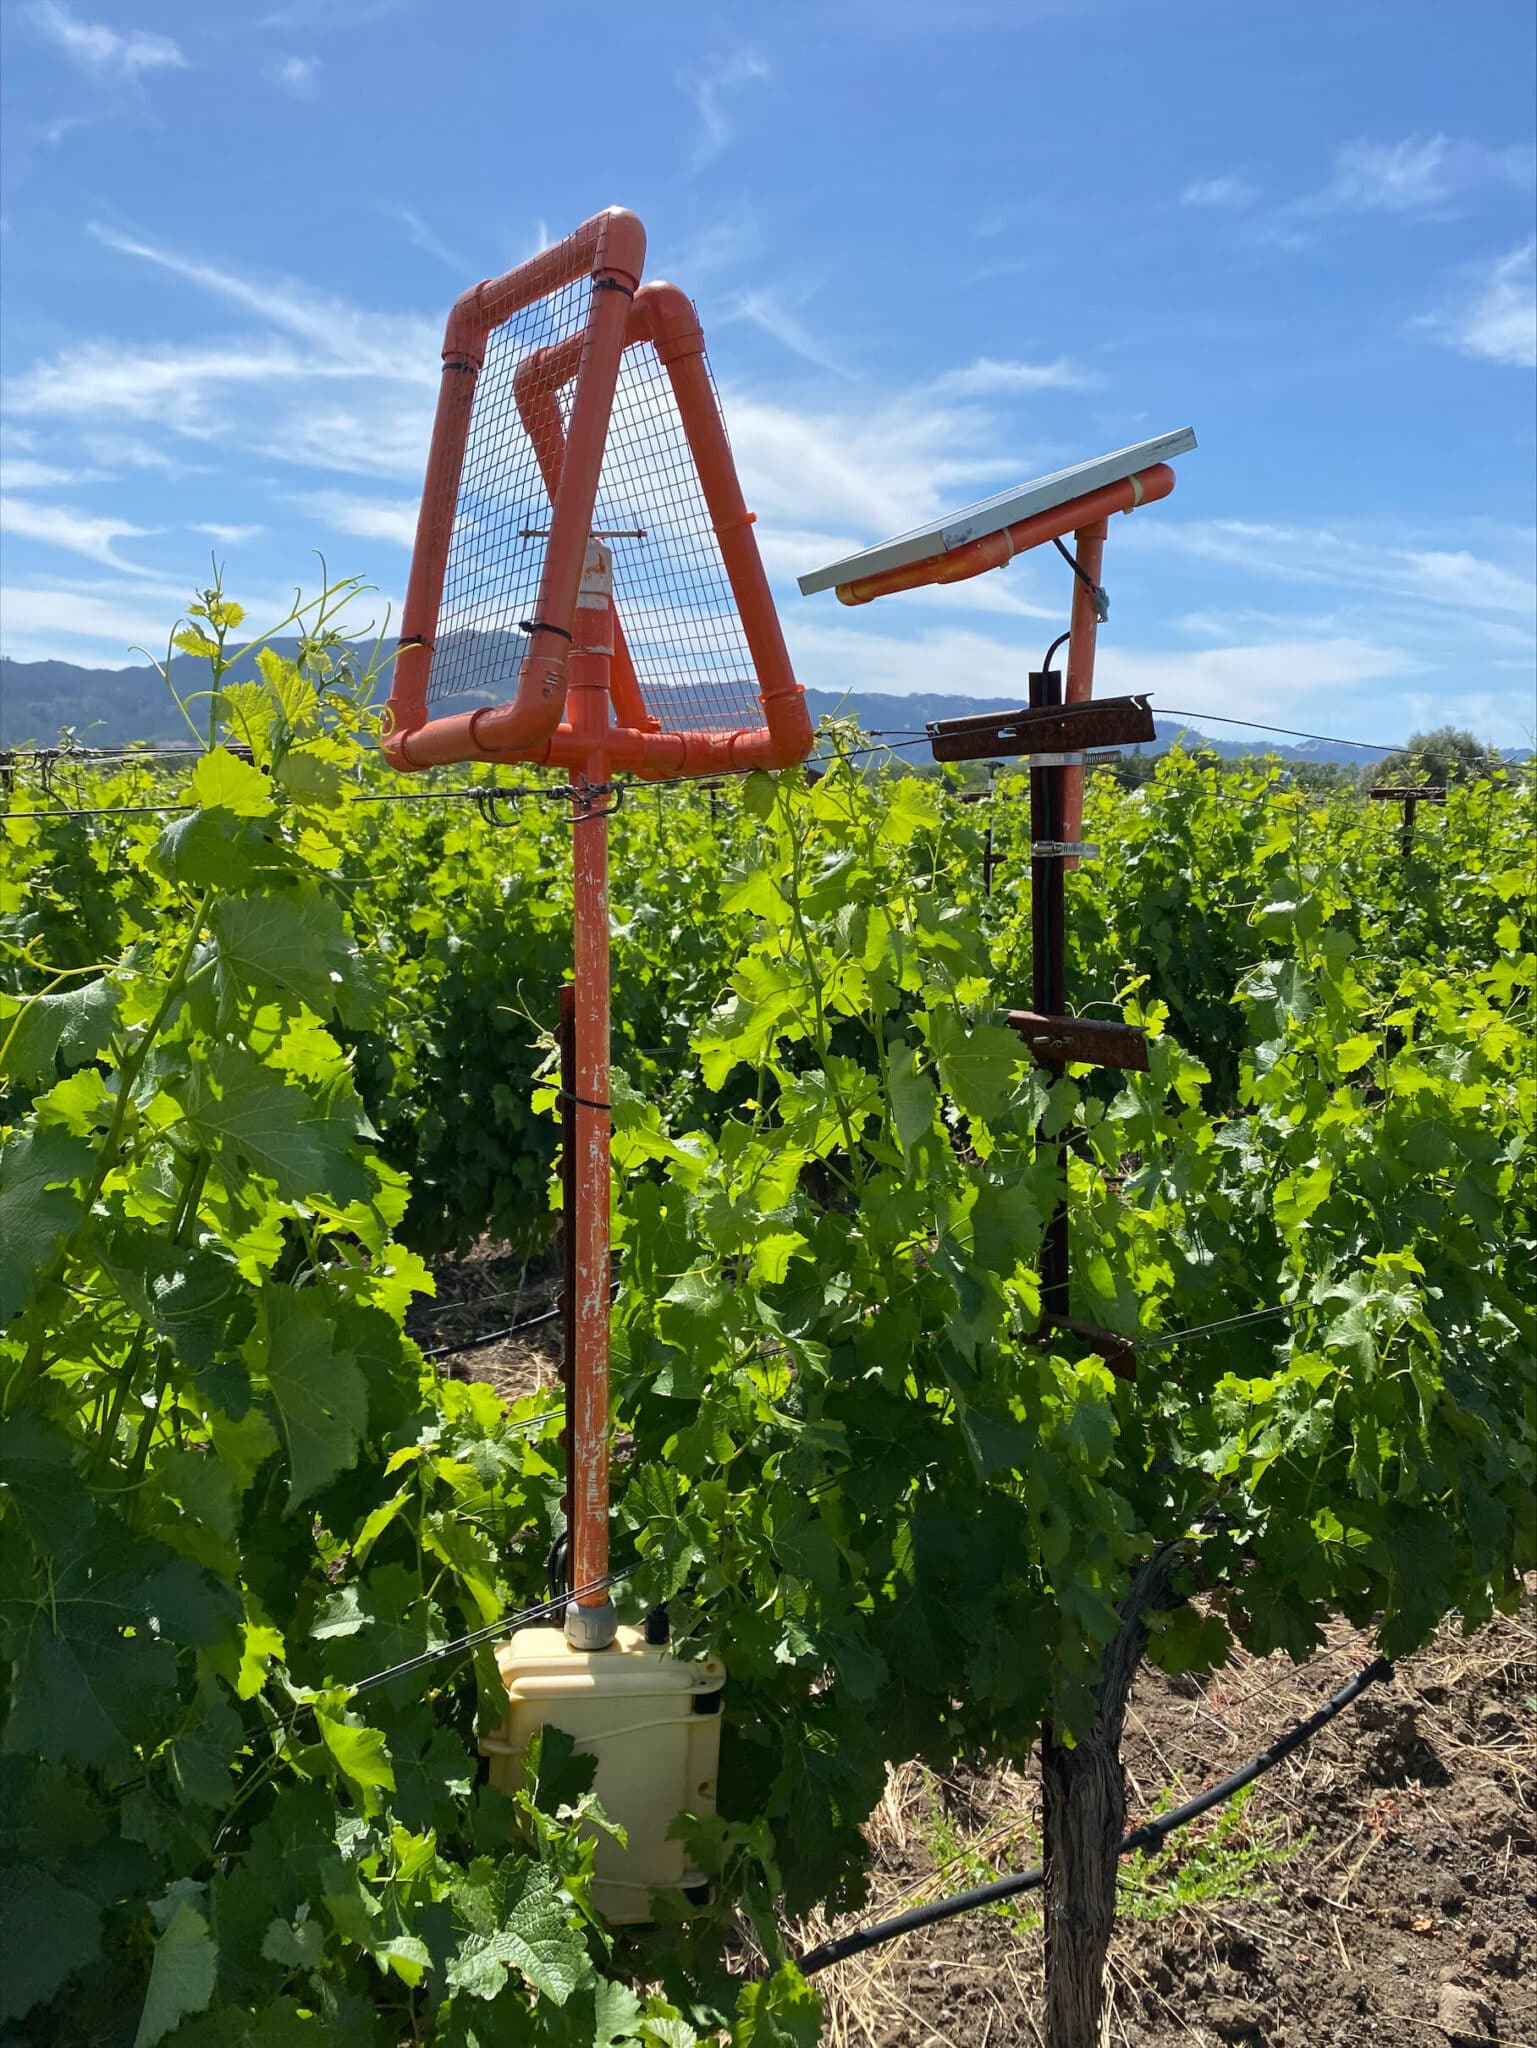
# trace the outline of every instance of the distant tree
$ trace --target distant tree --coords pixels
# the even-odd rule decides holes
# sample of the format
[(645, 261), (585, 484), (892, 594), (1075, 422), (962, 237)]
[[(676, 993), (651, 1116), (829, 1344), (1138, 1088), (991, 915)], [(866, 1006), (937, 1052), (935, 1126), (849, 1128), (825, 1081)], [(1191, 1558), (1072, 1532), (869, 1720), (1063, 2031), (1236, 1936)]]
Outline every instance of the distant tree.
[(1388, 784), (1423, 783), (1434, 786), (1480, 779), (1501, 763), (1500, 751), (1464, 729), (1447, 726), (1428, 732), (1414, 734), (1405, 747), (1365, 767), (1359, 775), (1360, 787), (1367, 788)]
[(1330, 761), (1298, 761), (1286, 760), (1284, 764), (1287, 781), (1292, 787), (1310, 793), (1324, 794), (1352, 788), (1356, 781), (1355, 770), (1348, 764)]

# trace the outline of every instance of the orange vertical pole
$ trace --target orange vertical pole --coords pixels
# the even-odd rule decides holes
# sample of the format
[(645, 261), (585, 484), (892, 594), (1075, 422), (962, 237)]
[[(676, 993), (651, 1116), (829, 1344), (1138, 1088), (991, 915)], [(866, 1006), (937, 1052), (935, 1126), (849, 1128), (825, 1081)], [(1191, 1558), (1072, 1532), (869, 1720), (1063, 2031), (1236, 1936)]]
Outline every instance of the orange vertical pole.
[[(1091, 591), (1080, 576), (1073, 579), (1065, 702), (1069, 705), (1089, 700), (1092, 696), (1098, 620)], [(1077, 529), (1074, 536), (1074, 552), (1080, 567), (1093, 586), (1100, 585), (1107, 520), (1101, 517)], [(1063, 770), (1062, 830), (1064, 841), (1077, 842), (1082, 836), (1084, 772), (1080, 766)], [(1076, 867), (1076, 860), (1066, 865)]]
[(611, 664), (614, 647), (611, 558), (603, 543), (589, 540), (574, 613), (567, 710), (574, 733), (592, 744), (578, 773), (572, 808), (575, 1035), (574, 1170), (575, 1294), (574, 1425), (568, 1445), (569, 1543), (572, 1598), (566, 1613), (566, 1638), (575, 1649), (600, 1651), (613, 1641), (617, 1616), (605, 1582), (609, 1566), (610, 1117), (608, 1109), (610, 1022), (607, 794), (599, 793), (607, 779)]

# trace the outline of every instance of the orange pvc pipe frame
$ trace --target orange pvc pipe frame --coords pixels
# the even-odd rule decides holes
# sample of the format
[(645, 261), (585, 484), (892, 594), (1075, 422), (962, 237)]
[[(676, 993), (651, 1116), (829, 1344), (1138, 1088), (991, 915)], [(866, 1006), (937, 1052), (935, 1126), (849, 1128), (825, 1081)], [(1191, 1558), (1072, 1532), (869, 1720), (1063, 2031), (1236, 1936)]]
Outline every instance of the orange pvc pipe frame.
[[(404, 610), (384, 744), (385, 759), (400, 770), (471, 758), (525, 758), (517, 750), (542, 742), (559, 722), (564, 706), (569, 625), (581, 572), (631, 298), (640, 285), (646, 236), (640, 220), (624, 209), (610, 209), (586, 222), (563, 242), (494, 281), (483, 282), (461, 296), (450, 312), (442, 352), (444, 363)], [(475, 393), (490, 331), (522, 308), (589, 273), (598, 285), (618, 287), (595, 292), (578, 374), (564, 467), (569, 489), (554, 506), (536, 611), (539, 627), (529, 638), (512, 701), (457, 718), (426, 722), (431, 657)]]
[[(677, 286), (657, 281), (639, 288), (628, 306), (622, 347), (654, 345), (669, 377), (756, 672), (765, 723), (736, 731), (662, 732), (648, 713), (616, 610), (611, 680), (616, 721), (607, 731), (607, 763), (646, 779), (790, 766), (805, 758), (813, 741), (810, 717), (794, 677), (705, 361), (702, 331), (692, 304)], [(564, 720), (565, 668), (553, 634), (534, 634), (520, 667), (517, 695), (510, 704), (425, 722), (429, 635), (404, 631), (385, 750), (393, 766), (409, 770), (465, 759), (534, 761), (549, 766), (583, 767), (589, 739)], [(583, 542), (601, 467), (602, 437), (589, 485), (585, 461), (573, 469), (579, 420), (591, 434), (588, 376), (600, 346), (593, 323), (583, 334), (526, 360), (515, 377), (514, 392), (556, 512), (553, 516), (537, 617), (558, 627), (566, 566), (551, 579), (557, 541), (568, 547), (580, 504)], [(453, 365), (445, 342), (445, 374), (403, 627), (430, 613), (435, 625), (470, 411), (446, 376)], [(569, 437), (563, 433), (556, 393), (575, 375)], [(604, 434), (617, 380), (618, 355), (601, 391)], [(502, 282), (494, 290), (508, 313), (529, 302)], [(446, 501), (448, 520), (428, 519), (428, 505)], [(417, 577), (424, 545), (433, 557)], [(438, 463), (440, 430), (447, 451)]]

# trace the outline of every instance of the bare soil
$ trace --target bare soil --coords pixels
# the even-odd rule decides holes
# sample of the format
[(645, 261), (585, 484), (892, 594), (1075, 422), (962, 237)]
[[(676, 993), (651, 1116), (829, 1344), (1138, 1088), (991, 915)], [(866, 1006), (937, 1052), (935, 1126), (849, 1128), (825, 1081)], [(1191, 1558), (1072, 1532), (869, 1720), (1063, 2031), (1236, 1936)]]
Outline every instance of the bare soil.
[[(1451, 1626), (1255, 1787), (1242, 1803), (1193, 1823), (1154, 1857), (1127, 1859), (1112, 1959), (1112, 2048), (1352, 2048), (1393, 2039), (1405, 2048), (1537, 2048), (1537, 1580), (1522, 1611), (1465, 1638)], [(1029, 1896), (927, 1929), (829, 1969), (817, 1979), (833, 2048), (1013, 2048), (1041, 2044), (1041, 1917)], [(1341, 1624), (1307, 1666), (1241, 1656), (1198, 1682), (1143, 1668), (1132, 1694), (1124, 1752), (1133, 1824), (1220, 1779), (1308, 1714), (1373, 1657), (1370, 1641)], [(944, 1777), (912, 1764), (893, 1771), (868, 1831), (875, 1862), (871, 1903), (849, 1921), (807, 1920), (797, 1946), (1040, 1862), (1039, 1789), (1034, 1770), (956, 1771)], [(413, 1313), (412, 1331), (425, 1346), (458, 1343), (536, 1314), (556, 1301), (556, 1282), (487, 1247), (438, 1269), (438, 1300)], [(507, 1399), (559, 1384), (559, 1322), (444, 1358), (440, 1370), (490, 1384)]]

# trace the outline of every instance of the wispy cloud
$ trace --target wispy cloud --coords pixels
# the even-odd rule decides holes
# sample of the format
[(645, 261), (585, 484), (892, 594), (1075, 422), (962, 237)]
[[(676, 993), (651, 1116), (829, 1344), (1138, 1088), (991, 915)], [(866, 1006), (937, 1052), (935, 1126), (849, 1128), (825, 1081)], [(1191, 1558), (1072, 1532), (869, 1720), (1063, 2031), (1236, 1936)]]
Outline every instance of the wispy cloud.
[(430, 321), (412, 316), (372, 315), (292, 281), (258, 281), (93, 222), (87, 231), (104, 246), (175, 275), (210, 295), (242, 308), (267, 324), (315, 346), (327, 358), (350, 365), (352, 374), (391, 376), (436, 387), (438, 379), (438, 336)]
[(1226, 174), (1188, 183), (1179, 194), (1179, 205), (1188, 208), (1237, 211), (1251, 206), (1259, 196), (1259, 186), (1236, 174)]
[(359, 538), (382, 540), (407, 550), (413, 547), (419, 506), (415, 500), (389, 501), (360, 497), (339, 492), (312, 493), (306, 501), (310, 509), (333, 530)]
[(261, 524), (228, 524), (216, 522), (194, 523), (191, 530), (204, 535), (225, 546), (240, 546), (260, 537), (267, 530)]
[(68, 469), (27, 457), (0, 456), (0, 485), (11, 491), (43, 490), (105, 481), (106, 472), (97, 470)]
[(1537, 237), (1472, 273), (1468, 287), (1458, 300), (1421, 323), (1442, 342), (1475, 359), (1529, 369), (1537, 365)]
[(1003, 397), (1051, 389), (1082, 390), (1090, 388), (1100, 381), (1095, 375), (1063, 356), (1050, 363), (1036, 364), (1018, 360), (980, 357), (969, 365), (943, 373), (931, 386), (936, 393), (961, 397)]
[(136, 346), (102, 342), (86, 342), (7, 380), (0, 392), (0, 403), (15, 417), (67, 419), (89, 427), (117, 419), (159, 425), (194, 439), (215, 438), (227, 424), (220, 402), (232, 388), (265, 391), (320, 375), (345, 375), (338, 367), (311, 365), (284, 343), (256, 341), (249, 344)]
[(291, 54), (279, 59), (271, 72), (274, 82), (298, 98), (312, 99), (318, 96), (322, 65), (319, 57)]
[(411, 246), (433, 257), (461, 275), (469, 269), (464, 259), (440, 240), (415, 210), (403, 205), (391, 205), (384, 209), (388, 216), (401, 225)]
[(137, 571), (138, 565), (121, 560), (114, 547), (117, 540), (146, 538), (154, 531), (110, 516), (84, 514), (70, 508), (6, 496), (0, 499), (0, 531), (84, 556), (115, 569)]
[(731, 139), (733, 131), (726, 104), (730, 96), (750, 84), (766, 82), (772, 75), (769, 65), (756, 51), (744, 47), (701, 71), (680, 74), (677, 81), (680, 89), (691, 99), (700, 122), (692, 153), (693, 169), (699, 170), (720, 155)]
[(1183, 521), (1172, 519), (1129, 524), (1119, 544), (1153, 552), (1178, 554), (1283, 582), (1335, 588), (1352, 593), (1357, 603), (1366, 594), (1437, 609), (1530, 618), (1537, 607), (1537, 591), (1528, 566), (1513, 567), (1510, 562), (1530, 561), (1530, 535), (1509, 534), (1506, 563), (1462, 548), (1413, 545), (1333, 529), (1229, 520)]
[(997, 423), (983, 408), (951, 406), (918, 391), (881, 404), (799, 410), (738, 389), (725, 400), (733, 446), (749, 500), (766, 518), (826, 534), (853, 533), (857, 543), (877, 539), (938, 513), (961, 492), (976, 494), (1021, 473), (1028, 465), (1018, 446), (1001, 452)]
[(165, 437), (236, 448), (321, 471), (420, 479), (437, 378), (439, 334), (434, 322), (411, 315), (373, 314), (290, 281), (258, 280), (109, 229), (94, 230), (104, 246), (177, 277), (213, 299), (249, 314), (254, 332), (227, 340), (150, 344), (87, 340), (23, 369), (0, 386), (0, 405), (13, 420), (68, 422), (86, 446), (103, 445), (130, 428), (123, 459), (175, 470), (180, 464)]
[(179, 44), (166, 35), (144, 30), (119, 31), (106, 24), (82, 20), (58, 0), (36, 0), (26, 13), (33, 26), (82, 72), (106, 83), (133, 83), (152, 71), (185, 67), (188, 61)]
[(1481, 186), (1502, 185), (1520, 187), (1531, 183), (1534, 170), (1534, 152), (1524, 147), (1496, 149), (1437, 133), (1387, 142), (1359, 139), (1346, 143), (1337, 151), (1332, 178), (1322, 190), (1296, 203), (1296, 211), (1303, 214), (1376, 213), (1407, 219), (1443, 219), (1453, 217), (1466, 197)]
[(754, 289), (736, 293), (730, 303), (728, 318), (744, 320), (767, 334), (792, 353), (820, 368), (841, 376), (850, 374), (786, 305), (781, 298), (768, 290)]

